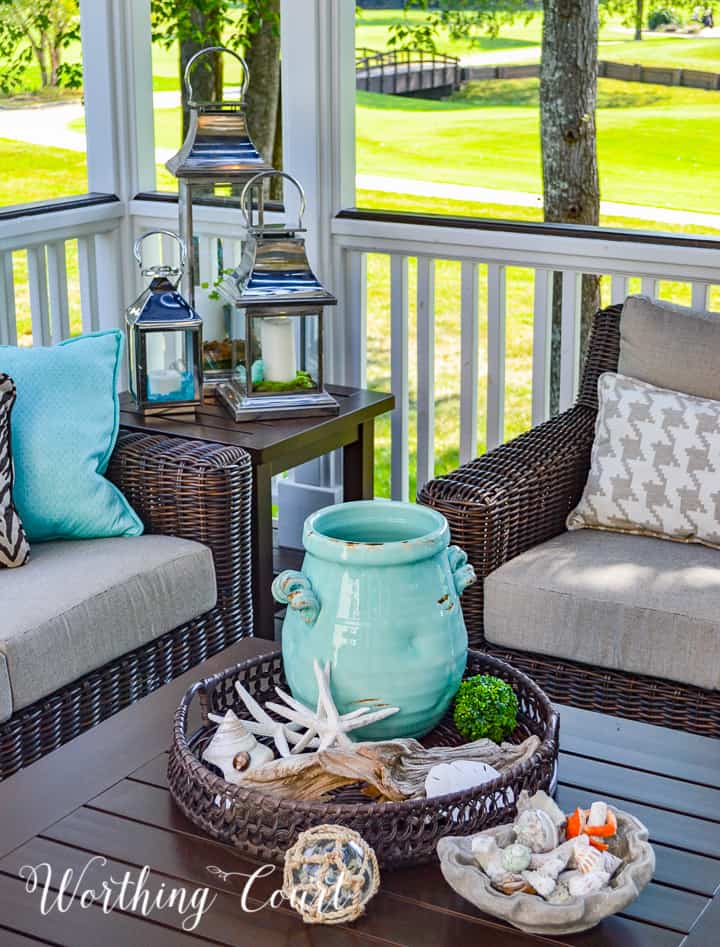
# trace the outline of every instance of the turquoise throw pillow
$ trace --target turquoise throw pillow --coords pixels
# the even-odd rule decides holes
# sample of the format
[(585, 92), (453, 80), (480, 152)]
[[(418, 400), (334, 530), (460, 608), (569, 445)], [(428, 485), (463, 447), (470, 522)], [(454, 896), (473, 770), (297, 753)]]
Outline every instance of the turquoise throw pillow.
[(142, 534), (143, 524), (119, 490), (104, 475), (117, 439), (119, 420), (117, 385), (124, 336), (117, 329), (75, 337), (53, 347), (22, 347), (0, 346), (0, 371), (12, 376), (18, 393), (13, 413), (14, 502), (31, 542), (55, 539), (83, 539)]

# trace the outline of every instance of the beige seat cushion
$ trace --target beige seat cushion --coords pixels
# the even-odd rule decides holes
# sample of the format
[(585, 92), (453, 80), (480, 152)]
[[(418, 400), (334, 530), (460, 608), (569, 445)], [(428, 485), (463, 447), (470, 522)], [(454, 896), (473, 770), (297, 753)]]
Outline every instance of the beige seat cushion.
[(12, 714), (12, 696), (7, 668), (7, 664), (4, 656), (0, 654), (0, 724), (8, 719)]
[[(38, 543), (32, 547), (30, 562), (21, 569), (0, 570), (0, 600), (3, 609), (0, 624), (0, 654), (7, 667), (11, 691), (13, 713), (103, 665), (147, 643), (211, 609), (217, 600), (214, 567), (210, 549), (198, 543), (166, 536), (149, 536)], [(0, 665), (0, 696), (2, 692), (2, 669)]]
[(620, 321), (620, 352), (618, 370), (621, 374), (633, 377), (657, 386), (720, 401), (720, 313), (692, 309), (642, 296), (631, 296), (625, 301)]
[(701, 546), (669, 542), (655, 538), (588, 530), (563, 534), (514, 558), (489, 575), (485, 581), (485, 633), (489, 642), (525, 651), (536, 652), (600, 667), (639, 673), (711, 689), (720, 689), (720, 551)]

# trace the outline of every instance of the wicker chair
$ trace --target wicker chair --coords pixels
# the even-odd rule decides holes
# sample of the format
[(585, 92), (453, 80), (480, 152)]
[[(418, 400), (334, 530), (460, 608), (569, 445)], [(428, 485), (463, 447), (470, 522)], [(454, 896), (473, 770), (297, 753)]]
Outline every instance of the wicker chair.
[(463, 603), (471, 645), (507, 660), (537, 681), (557, 702), (715, 737), (720, 736), (720, 693), (648, 677), (591, 667), (556, 658), (497, 647), (486, 640), (483, 631), (483, 579), (508, 560), (564, 531), (567, 514), (578, 502), (588, 475), (597, 409), (597, 379), (602, 372), (618, 370), (620, 305), (599, 311), (595, 317), (579, 396), (573, 408), (447, 475), (428, 482), (418, 493), (418, 501), (439, 510), (448, 518), (453, 540), (465, 549), (481, 580), (464, 594)]
[(249, 457), (243, 450), (196, 441), (122, 431), (108, 470), (108, 477), (120, 488), (145, 523), (146, 532), (192, 539), (209, 546), (213, 554), (217, 585), (217, 605), (210, 611), (25, 708), (0, 725), (0, 781), (141, 698), (252, 631), (250, 518), (252, 473)]

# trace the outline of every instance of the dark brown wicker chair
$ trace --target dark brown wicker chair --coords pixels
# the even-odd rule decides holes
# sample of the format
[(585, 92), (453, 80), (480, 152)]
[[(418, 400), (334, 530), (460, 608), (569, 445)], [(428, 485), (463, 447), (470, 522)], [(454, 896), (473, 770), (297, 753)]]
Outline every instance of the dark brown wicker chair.
[(418, 501), (439, 510), (449, 519), (453, 541), (465, 549), (481, 580), (464, 594), (463, 604), (471, 645), (505, 659), (533, 678), (558, 702), (715, 737), (720, 736), (720, 693), (617, 671), (604, 670), (540, 655), (500, 648), (486, 641), (483, 632), (483, 580), (488, 574), (513, 557), (565, 531), (566, 515), (578, 502), (588, 474), (597, 408), (597, 380), (602, 371), (617, 371), (619, 351), (619, 305), (599, 311), (595, 317), (579, 397), (572, 408), (532, 430), (448, 474), (428, 482), (418, 493)]
[(178, 676), (196, 664), (252, 632), (250, 519), (252, 471), (249, 457), (243, 450), (179, 438), (121, 432), (107, 475), (120, 488), (145, 523), (146, 531), (200, 541), (212, 549), (215, 565), (218, 599), (214, 609), (23, 709), (0, 726), (0, 781)]

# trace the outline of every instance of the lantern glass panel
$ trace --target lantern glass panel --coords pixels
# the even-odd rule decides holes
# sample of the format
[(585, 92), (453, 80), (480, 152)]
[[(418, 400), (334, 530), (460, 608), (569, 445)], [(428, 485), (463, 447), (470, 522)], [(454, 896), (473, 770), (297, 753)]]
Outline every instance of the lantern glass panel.
[(153, 330), (144, 333), (146, 377), (146, 400), (151, 403), (167, 403), (191, 401), (196, 398), (197, 384), (197, 369), (194, 350), (194, 341), (198, 334), (189, 330)]
[(247, 387), (248, 395), (299, 394), (320, 391), (322, 381), (319, 372), (320, 313), (303, 313), (261, 314), (248, 313), (249, 326), (248, 337), (250, 345), (250, 383)]

